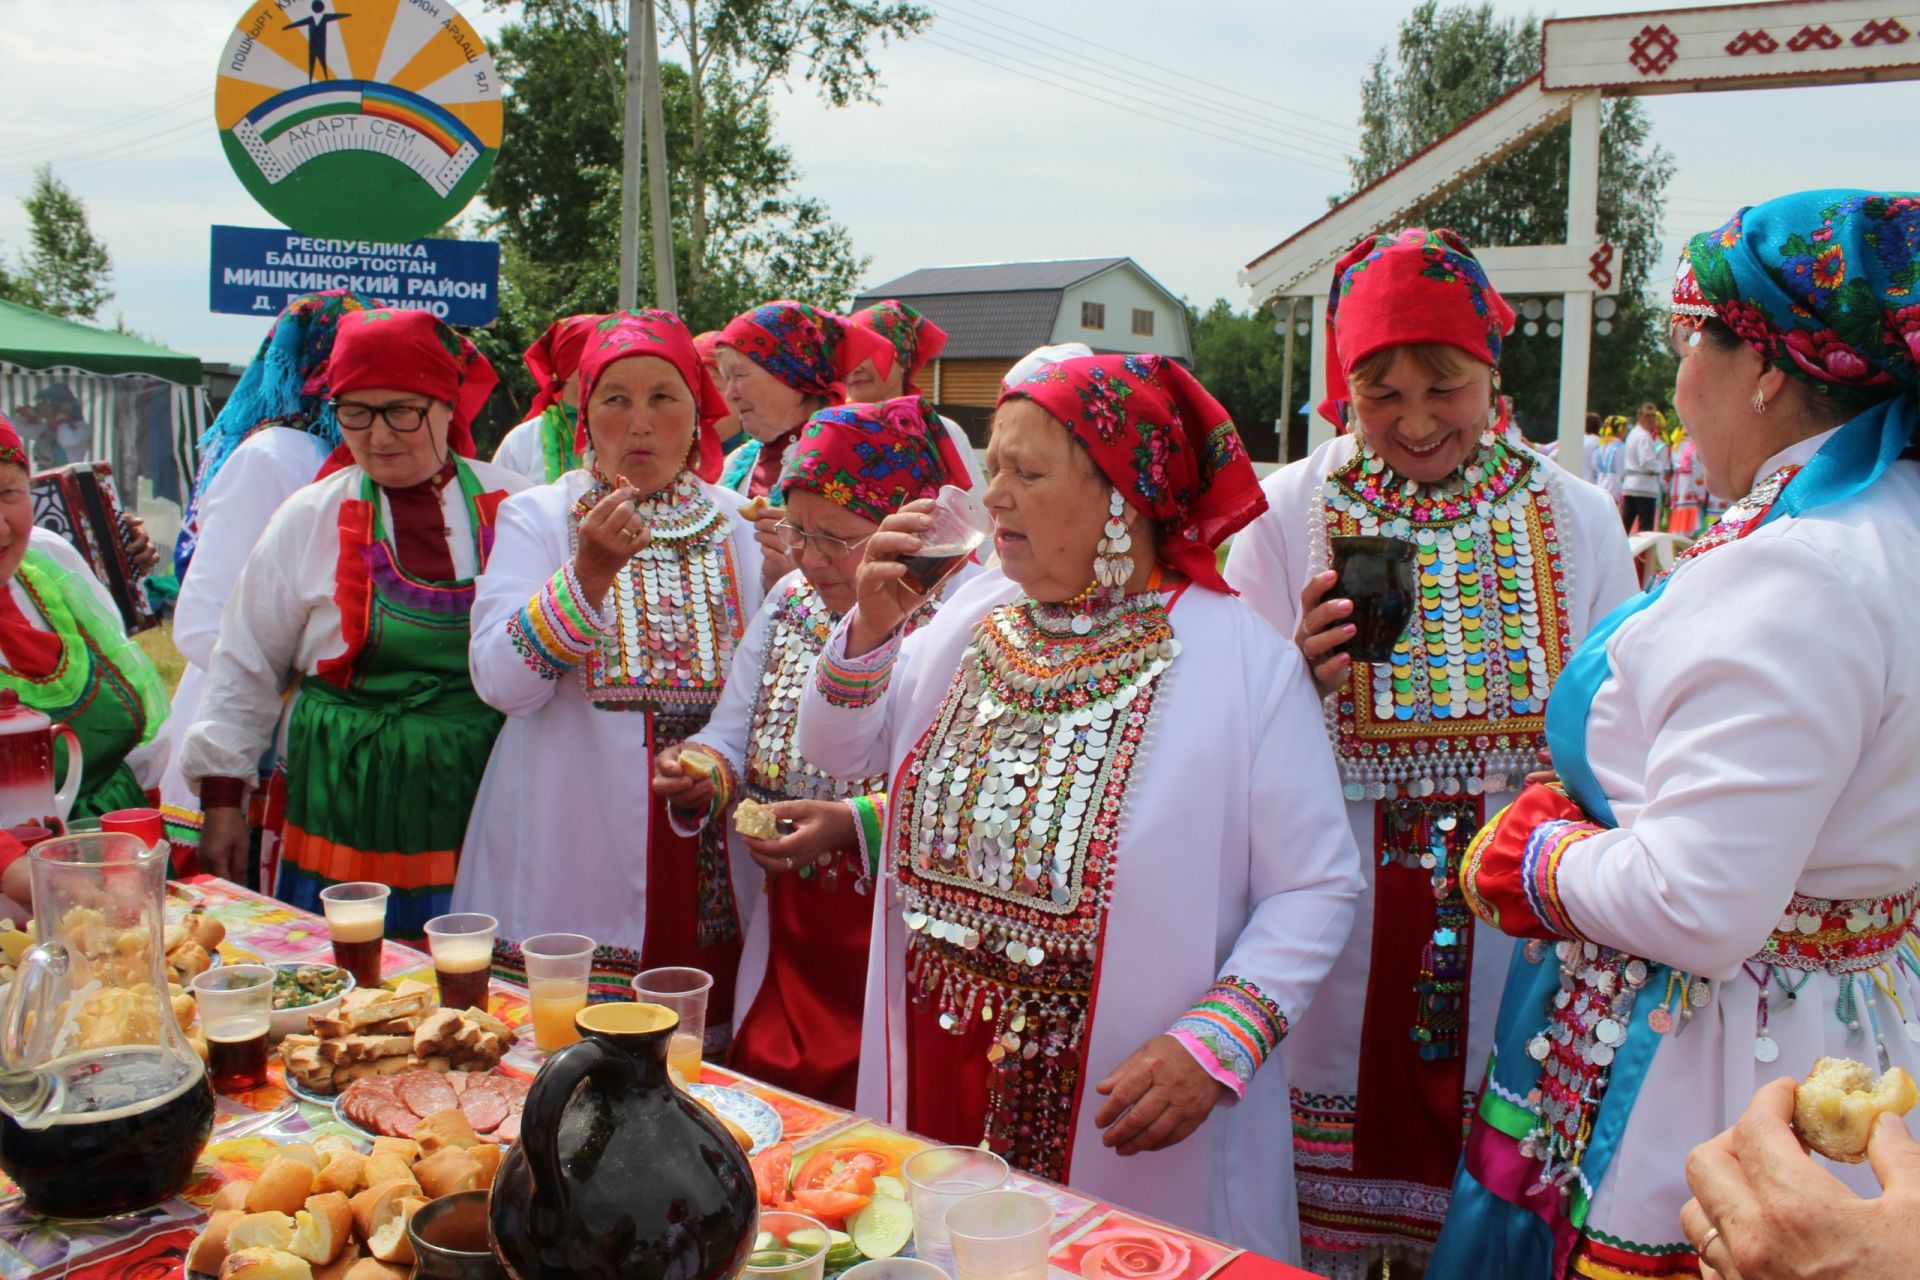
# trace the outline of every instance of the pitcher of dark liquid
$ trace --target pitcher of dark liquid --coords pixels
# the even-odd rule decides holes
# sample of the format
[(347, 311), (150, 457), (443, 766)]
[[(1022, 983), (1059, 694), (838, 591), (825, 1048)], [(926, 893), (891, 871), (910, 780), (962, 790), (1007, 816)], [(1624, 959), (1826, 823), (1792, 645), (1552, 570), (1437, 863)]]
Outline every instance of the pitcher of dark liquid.
[(203, 1062), (186, 1037), (181, 1021), (195, 1016), (191, 996), (172, 997), (164, 956), (164, 884), (170, 849), (164, 842), (150, 848), (137, 835), (95, 832), (45, 840), (29, 852), (38, 944), (24, 953), (0, 1037), (0, 1168), (21, 1188), (28, 1208), (55, 1218), (100, 1218), (146, 1209), (185, 1188), (212, 1127), (214, 1096)]

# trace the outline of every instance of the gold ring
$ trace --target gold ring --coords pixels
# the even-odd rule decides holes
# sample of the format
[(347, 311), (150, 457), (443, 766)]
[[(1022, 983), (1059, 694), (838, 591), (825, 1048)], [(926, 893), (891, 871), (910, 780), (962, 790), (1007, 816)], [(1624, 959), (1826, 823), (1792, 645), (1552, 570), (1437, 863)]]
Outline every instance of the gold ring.
[(1708, 1250), (1713, 1243), (1717, 1241), (1721, 1234), (1720, 1228), (1711, 1227), (1698, 1249), (1697, 1256), (1703, 1261)]

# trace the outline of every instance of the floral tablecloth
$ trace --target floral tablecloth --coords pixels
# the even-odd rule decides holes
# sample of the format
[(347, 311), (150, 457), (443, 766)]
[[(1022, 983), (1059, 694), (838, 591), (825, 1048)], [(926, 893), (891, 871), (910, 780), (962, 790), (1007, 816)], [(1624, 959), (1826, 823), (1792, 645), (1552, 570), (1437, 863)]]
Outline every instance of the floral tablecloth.
[[(180, 1196), (150, 1211), (96, 1224), (56, 1223), (27, 1212), (10, 1182), (0, 1176), (0, 1280), (63, 1276), (84, 1280), (159, 1280), (180, 1275), (186, 1252), (220, 1186), (236, 1177), (251, 1177), (271, 1157), (274, 1145), (341, 1131), (331, 1109), (305, 1101), (286, 1091), (277, 1058), (270, 1067), (270, 1083), (243, 1095), (219, 1095), (213, 1133), (193, 1184)], [(1045, 1196), (1056, 1208), (1052, 1280), (1312, 1280), (1303, 1272), (1087, 1199), (1064, 1187), (1015, 1174), (1012, 1185)], [(219, 951), (227, 962), (332, 961), (324, 920), (224, 881), (205, 876), (169, 884), (170, 911), (198, 905), (225, 924), (228, 936)], [(886, 1144), (906, 1151), (923, 1145), (919, 1140), (853, 1115), (708, 1064), (704, 1081), (742, 1089), (768, 1102), (783, 1117), (786, 1138), (802, 1152), (821, 1146)], [(544, 1059), (533, 1043), (525, 989), (495, 978), (490, 995), (490, 1011), (525, 1034), (501, 1065), (511, 1074), (533, 1076)], [(383, 977), (390, 983), (406, 976), (432, 981), (431, 959), (418, 950), (388, 941), (383, 957)]]

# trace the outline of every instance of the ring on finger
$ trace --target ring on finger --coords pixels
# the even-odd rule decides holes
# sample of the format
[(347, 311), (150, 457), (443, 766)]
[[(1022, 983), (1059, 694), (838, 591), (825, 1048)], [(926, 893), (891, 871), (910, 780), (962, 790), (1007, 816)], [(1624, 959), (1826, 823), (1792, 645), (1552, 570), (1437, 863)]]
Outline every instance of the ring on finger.
[(1711, 1227), (1698, 1248), (1697, 1255), (1702, 1262), (1706, 1262), (1708, 1250), (1719, 1240), (1722, 1231), (1717, 1227)]

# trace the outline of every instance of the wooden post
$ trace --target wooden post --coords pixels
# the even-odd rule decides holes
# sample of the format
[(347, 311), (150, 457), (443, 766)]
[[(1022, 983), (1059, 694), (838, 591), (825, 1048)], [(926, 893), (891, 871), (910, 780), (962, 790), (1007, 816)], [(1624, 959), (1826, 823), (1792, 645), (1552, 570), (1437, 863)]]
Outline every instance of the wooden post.
[(650, 198), (656, 306), (671, 313), (678, 311), (669, 189), (668, 157), (664, 137), (662, 81), (659, 68), (654, 0), (639, 0), (642, 16), (642, 76), (645, 84), (643, 104), (646, 166)]
[(623, 110), (622, 163), (620, 220), (620, 254), (617, 305), (620, 310), (631, 310), (636, 305), (639, 264), (639, 188), (642, 164), (643, 57), (640, 38), (643, 8), (651, 10), (649, 0), (628, 0), (625, 92)]

